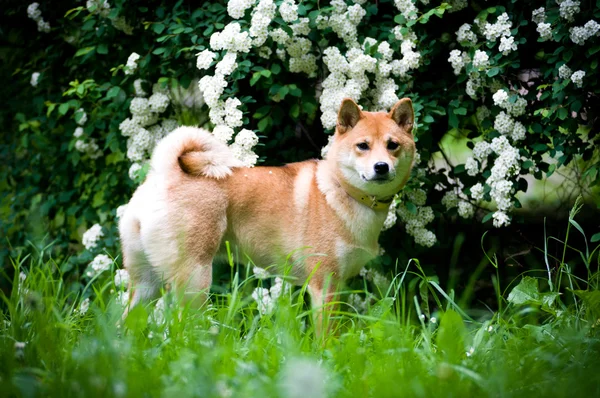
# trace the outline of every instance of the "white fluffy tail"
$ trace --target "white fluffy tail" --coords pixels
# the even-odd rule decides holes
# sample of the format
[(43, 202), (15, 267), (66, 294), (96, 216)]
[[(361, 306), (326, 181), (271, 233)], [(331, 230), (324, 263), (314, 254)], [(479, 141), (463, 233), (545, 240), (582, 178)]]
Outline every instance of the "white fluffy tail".
[(151, 161), (151, 168), (153, 173), (163, 174), (175, 170), (181, 170), (185, 173), (196, 176), (203, 176), (217, 179), (221, 179), (231, 174), (231, 167), (241, 167), (242, 163), (237, 159), (227, 145), (219, 141), (208, 131), (200, 128), (192, 127), (179, 127), (160, 141), (154, 150)]

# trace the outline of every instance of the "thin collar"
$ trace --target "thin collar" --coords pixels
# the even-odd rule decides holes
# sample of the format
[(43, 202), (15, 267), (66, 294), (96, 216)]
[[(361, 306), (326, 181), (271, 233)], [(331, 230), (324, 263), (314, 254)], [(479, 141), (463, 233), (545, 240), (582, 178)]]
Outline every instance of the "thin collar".
[(381, 198), (374, 195), (369, 195), (355, 188), (348, 184), (343, 183), (336, 177), (335, 179), (343, 190), (352, 198), (362, 204), (376, 211), (383, 211), (387, 212), (395, 196), (393, 195)]

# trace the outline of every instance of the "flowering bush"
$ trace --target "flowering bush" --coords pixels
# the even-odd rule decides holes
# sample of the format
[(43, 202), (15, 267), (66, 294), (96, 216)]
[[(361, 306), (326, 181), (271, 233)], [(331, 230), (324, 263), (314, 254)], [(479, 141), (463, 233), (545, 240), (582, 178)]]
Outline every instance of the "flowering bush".
[[(3, 111), (3, 128), (19, 132), (2, 152), (11, 154), (13, 168), (3, 173), (10, 195), (1, 203), (8, 218), (3, 230), (19, 245), (28, 234), (16, 227), (32, 217), (47, 220), (49, 236), (74, 244), (82, 241), (88, 250), (73, 258), (70, 264), (104, 264), (97, 257), (104, 249), (116, 253), (116, 219), (135, 186), (143, 180), (153, 146), (179, 124), (204, 124), (247, 165), (280, 163), (318, 156), (334, 129), (338, 107), (343, 97), (350, 97), (368, 111), (386, 110), (404, 95), (413, 99), (416, 119), (415, 134), (419, 153), (409, 186), (397, 196), (385, 226), (406, 232), (419, 246), (432, 247), (437, 239), (433, 222), (444, 217), (477, 218), (498, 228), (513, 223), (514, 209), (522, 206), (516, 194), (527, 189), (530, 176), (543, 180), (561, 167), (576, 162), (584, 164), (583, 178), (590, 187), (600, 183), (598, 148), (598, 53), (600, 49), (600, 7), (589, 2), (565, 0), (505, 2), (450, 0), (446, 2), (405, 0), (371, 2), (334, 0), (325, 4), (314, 0), (240, 0), (205, 2), (199, 7), (154, 1), (139, 5), (121, 1), (92, 0), (73, 10), (67, 1), (52, 9), (36, 3), (8, 10), (28, 22), (29, 46), (2, 67), (20, 81), (17, 88), (3, 88), (5, 96), (16, 100)], [(448, 134), (465, 139), (472, 154), (458, 164), (452, 164), (439, 142)]]

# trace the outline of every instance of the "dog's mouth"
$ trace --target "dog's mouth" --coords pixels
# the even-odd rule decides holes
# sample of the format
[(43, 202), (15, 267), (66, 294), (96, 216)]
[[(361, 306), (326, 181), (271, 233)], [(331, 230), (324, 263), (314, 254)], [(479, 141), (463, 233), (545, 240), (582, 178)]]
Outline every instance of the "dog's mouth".
[(361, 179), (362, 179), (366, 182), (374, 183), (379, 184), (385, 184), (393, 180), (394, 179), (390, 177), (392, 176), (377, 176), (370, 179), (365, 176), (366, 175), (360, 174)]

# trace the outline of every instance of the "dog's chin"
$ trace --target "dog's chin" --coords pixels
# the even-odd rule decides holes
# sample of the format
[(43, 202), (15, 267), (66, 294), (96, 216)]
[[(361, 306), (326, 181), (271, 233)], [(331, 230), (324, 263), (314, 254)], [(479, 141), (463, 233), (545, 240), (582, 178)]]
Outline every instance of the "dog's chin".
[(385, 176), (387, 177), (378, 177), (368, 178), (364, 175), (360, 174), (361, 179), (367, 184), (382, 185), (391, 184), (394, 180), (395, 179)]

